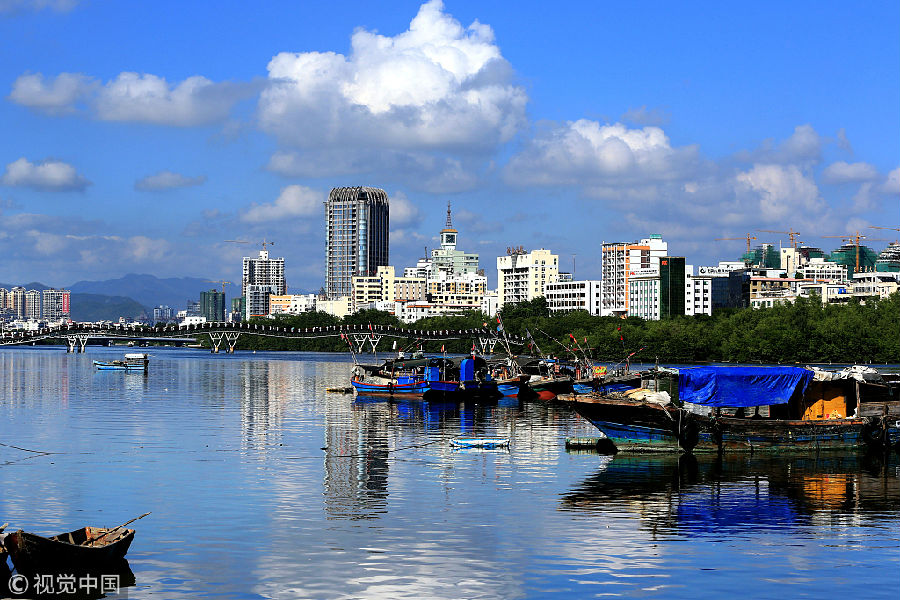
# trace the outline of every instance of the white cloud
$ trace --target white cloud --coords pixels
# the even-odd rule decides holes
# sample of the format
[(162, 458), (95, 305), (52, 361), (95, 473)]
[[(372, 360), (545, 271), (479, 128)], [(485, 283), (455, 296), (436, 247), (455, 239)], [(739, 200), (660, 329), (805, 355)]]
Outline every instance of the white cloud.
[(743, 162), (754, 163), (781, 164), (798, 164), (806, 166), (819, 163), (821, 159), (823, 140), (810, 124), (795, 126), (794, 132), (785, 140), (776, 145), (772, 139), (764, 141), (755, 151), (738, 153), (737, 158)]
[(782, 165), (764, 164), (754, 166), (750, 171), (739, 173), (735, 179), (739, 191), (749, 191), (751, 198), (755, 197), (758, 203), (754, 208), (758, 209), (759, 216), (765, 221), (772, 222), (805, 212), (820, 213), (825, 210), (825, 205), (819, 194), (818, 188), (814, 181), (803, 174), (796, 165)]
[(885, 182), (880, 188), (883, 193), (895, 196), (900, 196), (900, 166), (889, 173)]
[(207, 177), (203, 175), (191, 177), (165, 170), (158, 173), (140, 179), (135, 182), (134, 188), (139, 191), (162, 191), (177, 188), (201, 185), (206, 182)]
[(81, 102), (96, 88), (97, 84), (93, 79), (85, 75), (76, 73), (61, 73), (57, 77), (46, 80), (41, 73), (20, 75), (15, 81), (8, 99), (18, 104), (51, 114), (62, 114), (75, 112), (77, 105)]
[(101, 120), (116, 121), (132, 121), (183, 127), (202, 125), (225, 120), (236, 102), (253, 94), (259, 87), (258, 83), (213, 82), (203, 76), (192, 76), (179, 83), (170, 83), (157, 75), (122, 72), (114, 79), (103, 84), (86, 75), (74, 73), (62, 73), (51, 79), (45, 79), (42, 74), (26, 74), (18, 77), (8, 98), (13, 102), (52, 114), (74, 113), (82, 104), (87, 106), (91, 115)]
[(418, 207), (410, 201), (403, 192), (396, 192), (389, 198), (390, 220), (392, 228), (396, 225), (401, 227), (415, 225), (421, 222), (422, 218), (422, 214)]
[(517, 155), (512, 158), (506, 168), (505, 177), (509, 183), (521, 185), (611, 185), (617, 187), (623, 184), (673, 180), (687, 176), (699, 166), (697, 146), (673, 148), (663, 130), (657, 127), (630, 129), (623, 124), (601, 125), (595, 121), (581, 119), (560, 125), (538, 135)]
[(422, 5), (407, 31), (390, 38), (360, 28), (352, 34), (352, 52), (347, 56), (331, 52), (279, 53), (268, 64), (270, 84), (260, 97), (259, 120), (262, 128), (288, 146), (319, 151), (331, 148), (365, 150), (369, 156), (387, 151), (417, 152), (442, 150), (460, 153), (489, 152), (512, 138), (525, 124), (526, 93), (512, 82), (513, 72), (495, 44), (491, 27), (475, 22), (466, 28), (445, 12), (440, 0), (434, 0)]
[(622, 116), (622, 120), (639, 125), (661, 126), (667, 124), (670, 119), (670, 115), (665, 111), (659, 108), (654, 108), (648, 109), (646, 105), (642, 105), (641, 107), (628, 109)]
[(860, 162), (849, 164), (843, 161), (838, 161), (825, 168), (823, 172), (823, 180), (827, 183), (832, 184), (836, 184), (852, 182), (864, 182), (873, 180), (878, 177), (878, 172), (876, 168), (868, 163)]
[(275, 221), (297, 217), (311, 217), (320, 214), (324, 200), (324, 195), (320, 192), (301, 185), (290, 185), (283, 188), (278, 198), (273, 203), (259, 204), (254, 204), (241, 216), (241, 220), (251, 223), (257, 223)]
[(86, 178), (76, 172), (74, 167), (66, 163), (49, 159), (38, 163), (32, 163), (23, 157), (7, 165), (5, 173), (0, 178), (0, 182), (6, 185), (28, 187), (42, 191), (83, 191), (90, 183)]
[(222, 120), (228, 116), (231, 108), (247, 91), (244, 85), (228, 83), (215, 83), (202, 76), (192, 76), (177, 84), (170, 84), (163, 78), (150, 74), (123, 72), (116, 79), (109, 82), (100, 89), (95, 100), (95, 109), (97, 117), (103, 120), (120, 121), (135, 121), (176, 126), (195, 126)]

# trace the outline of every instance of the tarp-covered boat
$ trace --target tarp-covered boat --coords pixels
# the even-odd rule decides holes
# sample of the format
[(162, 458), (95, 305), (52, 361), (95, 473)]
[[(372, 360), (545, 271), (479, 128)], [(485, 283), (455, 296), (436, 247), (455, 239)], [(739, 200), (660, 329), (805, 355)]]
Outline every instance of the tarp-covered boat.
[[(888, 416), (897, 409), (897, 389), (885, 384), (882, 391), (882, 417), (872, 417), (872, 400), (866, 401), (859, 382), (849, 377), (823, 377), (811, 369), (795, 367), (714, 366), (680, 369), (666, 392), (637, 389), (622, 393), (568, 395), (560, 397), (607, 435), (620, 451), (820, 450), (861, 447), (867, 445), (893, 446), (900, 437), (900, 428)], [(864, 382), (869, 387), (876, 384)]]

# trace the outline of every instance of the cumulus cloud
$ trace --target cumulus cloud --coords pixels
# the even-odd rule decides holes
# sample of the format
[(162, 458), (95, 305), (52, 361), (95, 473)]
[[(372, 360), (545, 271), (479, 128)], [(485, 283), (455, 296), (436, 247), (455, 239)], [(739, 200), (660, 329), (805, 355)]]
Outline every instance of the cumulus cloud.
[(85, 75), (76, 73), (61, 73), (57, 77), (45, 79), (42, 73), (22, 74), (15, 81), (8, 99), (18, 104), (50, 114), (63, 114), (76, 112), (78, 106), (98, 85), (94, 79)]
[(134, 185), (135, 190), (142, 191), (163, 191), (171, 189), (201, 185), (207, 181), (206, 175), (191, 177), (165, 170), (153, 175), (147, 176), (136, 181)]
[(202, 125), (225, 120), (236, 102), (255, 93), (260, 85), (252, 83), (213, 82), (203, 76), (192, 76), (179, 83), (170, 83), (164, 78), (151, 74), (123, 72), (114, 79), (103, 84), (83, 74), (62, 73), (53, 78), (46, 78), (41, 74), (25, 74), (18, 77), (8, 98), (21, 105), (51, 114), (75, 113), (83, 104), (94, 118), (111, 121), (130, 121), (182, 127)]
[(586, 184), (619, 186), (625, 183), (663, 181), (685, 177), (697, 167), (699, 162), (697, 146), (673, 148), (663, 130), (657, 127), (631, 129), (622, 124), (602, 125), (595, 121), (581, 119), (554, 127), (534, 137), (520, 153), (512, 158), (506, 168), (505, 177), (508, 182), (523, 185), (567, 185)]
[(758, 213), (764, 220), (772, 222), (808, 211), (810, 213), (822, 212), (826, 209), (815, 182), (804, 174), (796, 165), (784, 165), (762, 164), (756, 165), (750, 170), (738, 174), (735, 179), (739, 191), (749, 192), (751, 198), (756, 198)]
[(881, 187), (881, 191), (886, 194), (897, 196), (900, 196), (900, 166), (889, 173), (885, 182)]
[(250, 223), (258, 223), (274, 221), (298, 217), (302, 218), (315, 216), (320, 214), (325, 197), (322, 193), (307, 187), (299, 185), (290, 185), (283, 188), (278, 198), (272, 203), (254, 204), (241, 216), (241, 220)]
[(764, 141), (755, 151), (738, 153), (737, 158), (743, 162), (754, 163), (811, 165), (821, 162), (821, 154), (824, 141), (810, 124), (795, 126), (794, 132), (786, 139), (777, 144), (772, 139)]
[(75, 168), (67, 163), (50, 159), (37, 163), (32, 163), (23, 157), (7, 165), (5, 172), (0, 179), (0, 183), (11, 186), (21, 186), (43, 191), (83, 191), (91, 182), (76, 172)]
[(860, 162), (849, 164), (843, 161), (839, 161), (827, 166), (823, 172), (823, 180), (827, 183), (834, 184), (864, 182), (873, 180), (878, 177), (878, 172), (876, 168), (868, 163)]
[(396, 192), (389, 198), (390, 222), (392, 226), (408, 227), (420, 223), (422, 219), (422, 213), (416, 205), (411, 202), (403, 192)]
[(95, 109), (97, 117), (103, 120), (120, 121), (134, 121), (177, 126), (190, 126), (206, 124), (225, 119), (235, 103), (248, 93), (248, 86), (231, 83), (215, 83), (202, 76), (192, 76), (177, 84), (171, 84), (157, 75), (123, 72), (116, 79), (109, 82), (100, 89), (95, 100)]
[(391, 38), (359, 28), (353, 35), (349, 56), (331, 52), (279, 53), (268, 64), (270, 84), (261, 94), (258, 118), (263, 130), (277, 137), (282, 144), (295, 148), (319, 151), (331, 148), (365, 150), (371, 155), (389, 151), (418, 152), (440, 150), (461, 153), (493, 151), (497, 146), (510, 140), (525, 124), (526, 92), (513, 83), (513, 72), (495, 43), (492, 28), (476, 21), (466, 28), (445, 12), (439, 0), (423, 4), (407, 30)]

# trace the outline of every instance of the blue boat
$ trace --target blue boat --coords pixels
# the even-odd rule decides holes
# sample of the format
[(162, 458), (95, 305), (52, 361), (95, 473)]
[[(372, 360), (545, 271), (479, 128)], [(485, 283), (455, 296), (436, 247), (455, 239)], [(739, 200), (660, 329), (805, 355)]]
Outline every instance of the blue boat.
[(637, 389), (622, 393), (614, 393), (560, 396), (560, 400), (566, 402), (608, 436), (619, 451), (694, 451), (813, 451), (858, 448), (866, 446), (896, 447), (900, 436), (896, 414), (898, 387), (887, 382), (867, 382), (796, 367), (748, 367), (714, 366), (681, 369), (669, 389), (673, 393)]
[(451, 445), (458, 448), (493, 448), (508, 447), (510, 442), (510, 438), (488, 437), (484, 437), (480, 438), (457, 438), (450, 441)]
[(445, 357), (431, 357), (417, 356), (409, 359), (399, 358), (385, 361), (381, 366), (355, 364), (351, 374), (351, 384), (359, 395), (390, 397), (397, 396), (422, 397), (430, 388), (429, 374), (431, 378), (438, 379), (441, 372), (452, 371), (455, 367), (453, 360)]
[[(436, 367), (430, 367), (426, 372), (426, 380), (430, 388), (422, 395), (425, 400), (440, 399), (482, 402), (496, 401), (504, 395), (498, 390), (497, 382), (491, 378), (486, 361), (480, 357), (473, 356), (461, 360), (458, 370), (440, 372)], [(445, 378), (448, 374), (452, 378)], [(439, 377), (444, 374), (444, 378)]]
[(137, 371), (146, 371), (149, 362), (148, 355), (143, 353), (129, 353), (125, 355), (124, 360), (100, 361), (96, 360), (92, 361), (95, 367), (99, 370)]

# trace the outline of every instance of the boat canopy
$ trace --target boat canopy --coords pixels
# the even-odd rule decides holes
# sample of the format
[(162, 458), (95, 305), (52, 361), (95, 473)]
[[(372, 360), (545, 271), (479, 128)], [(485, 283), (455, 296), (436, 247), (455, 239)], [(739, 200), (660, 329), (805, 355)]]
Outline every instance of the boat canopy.
[(795, 392), (804, 393), (813, 376), (812, 370), (796, 367), (732, 366), (711, 366), (679, 369), (679, 399), (684, 402), (717, 407), (747, 407), (787, 403)]

